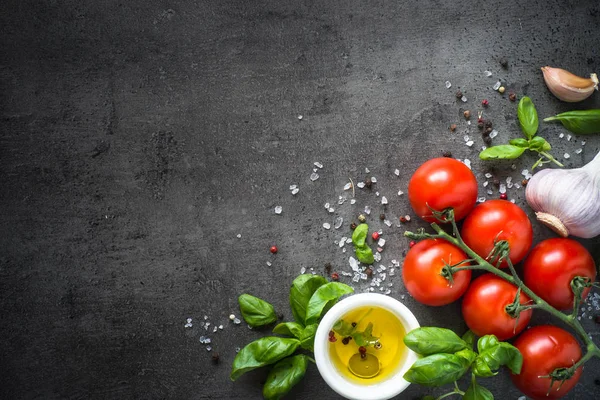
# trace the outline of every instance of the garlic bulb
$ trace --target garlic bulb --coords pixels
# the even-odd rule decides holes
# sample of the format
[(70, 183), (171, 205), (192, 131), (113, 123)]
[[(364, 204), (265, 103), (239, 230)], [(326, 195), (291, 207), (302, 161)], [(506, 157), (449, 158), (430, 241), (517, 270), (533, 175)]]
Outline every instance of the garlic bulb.
[(594, 90), (598, 90), (598, 86), (599, 82), (596, 74), (592, 73), (589, 78), (583, 78), (562, 69), (547, 66), (541, 68), (543, 73), (544, 79), (551, 92), (558, 98), (566, 102), (576, 102), (584, 100), (592, 94)]
[(575, 169), (545, 169), (538, 172), (531, 178), (526, 187), (526, 199), (528, 203), (536, 212), (537, 219), (563, 237), (571, 235), (583, 238), (590, 238), (600, 235), (600, 152), (593, 160), (583, 167)]

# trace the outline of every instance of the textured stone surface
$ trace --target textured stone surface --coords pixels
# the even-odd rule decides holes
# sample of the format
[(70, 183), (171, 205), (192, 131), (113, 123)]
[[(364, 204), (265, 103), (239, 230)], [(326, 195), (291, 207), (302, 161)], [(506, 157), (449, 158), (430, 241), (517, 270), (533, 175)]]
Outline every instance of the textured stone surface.
[[(232, 384), (227, 377), (236, 349), (265, 333), (234, 325), (227, 318), (232, 312), (239, 316), (236, 297), (245, 291), (267, 299), (289, 319), (286, 291), (302, 267), (321, 273), (327, 261), (338, 271), (349, 271), (347, 256), (335, 243), (366, 204), (374, 208), (368, 222), (385, 232), (384, 263), (401, 258), (409, 247), (396, 223), (398, 216), (411, 213), (405, 193), (410, 174), (421, 163), (448, 150), (459, 159), (469, 158), (479, 180), (492, 165), (498, 178), (517, 177), (536, 160), (531, 154), (513, 163), (483, 163), (476, 156), (483, 143), (476, 126), (467, 126), (461, 112), (478, 110), (484, 97), (491, 103), (485, 113), (499, 133), (494, 143), (503, 143), (519, 135), (515, 104), (507, 100), (508, 91), (532, 97), (542, 117), (573, 108), (550, 95), (538, 69), (544, 65), (563, 67), (583, 76), (599, 67), (600, 11), (597, 1), (463, 1), (338, 1), (316, 2), (274, 1), (8, 1), (0, 4), (0, 182), (0, 334), (1, 398), (127, 398), (260, 399), (264, 371), (251, 372)], [(567, 167), (581, 166), (599, 151), (600, 137), (560, 139), (561, 126), (542, 124), (540, 132), (553, 144), (556, 157), (570, 152)], [(404, 300), (423, 325), (437, 325), (465, 331), (458, 304), (436, 309), (420, 305), (408, 298)], [(288, 397), (297, 399), (336, 398), (312, 365), (305, 380)], [(598, 394), (599, 361), (591, 361), (569, 399), (592, 399)], [(348, 179), (361, 180), (373, 175), (379, 180), (372, 191), (357, 190), (355, 203), (336, 204)], [(505, 371), (484, 382), (499, 399), (518, 398)], [(215, 366), (199, 336), (208, 335), (222, 362)], [(396, 298), (406, 294), (399, 273), (387, 279)], [(444, 392), (412, 386), (399, 399)], [(204, 315), (225, 329), (214, 334), (199, 327)], [(600, 98), (597, 94), (576, 107), (600, 109)], [(509, 189), (509, 197), (526, 208), (523, 190)], [(321, 228), (339, 215), (346, 221), (340, 230)], [(600, 241), (594, 239), (581, 242), (600, 258)], [(535, 223), (535, 242), (553, 235)], [(309, 180), (315, 160), (324, 164), (316, 181)], [(499, 78), (508, 89), (503, 97), (491, 89)], [(395, 222), (390, 228), (376, 218), (382, 211)], [(453, 93), (460, 88), (469, 101), (458, 102)], [(598, 328), (587, 319), (584, 325), (597, 336)], [(464, 134), (476, 141), (472, 148), (465, 146)], [(384, 210), (376, 191), (390, 200)], [(290, 184), (299, 184), (299, 194), (291, 195)], [(329, 214), (322, 205), (328, 201), (336, 210)], [(539, 313), (533, 323), (551, 321)], [(413, 218), (410, 229), (426, 225)], [(268, 251), (274, 243), (280, 248), (275, 256)], [(502, 69), (499, 60), (508, 59), (509, 69)], [(281, 216), (273, 213), (276, 205), (284, 207)], [(193, 318), (193, 328), (184, 328), (187, 318)], [(455, 122), (459, 128), (452, 134), (447, 128)]]

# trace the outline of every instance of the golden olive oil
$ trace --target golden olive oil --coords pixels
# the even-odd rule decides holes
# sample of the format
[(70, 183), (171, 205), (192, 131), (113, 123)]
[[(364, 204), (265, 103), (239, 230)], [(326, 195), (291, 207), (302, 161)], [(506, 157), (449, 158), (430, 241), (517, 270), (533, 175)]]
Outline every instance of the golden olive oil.
[(351, 358), (359, 353), (359, 345), (353, 340), (344, 341), (342, 336), (336, 333), (334, 342), (329, 341), (329, 350), (332, 361), (342, 376), (355, 383), (370, 385), (384, 380), (395, 373), (407, 355), (407, 349), (403, 342), (405, 331), (399, 319), (391, 312), (379, 307), (364, 306), (353, 310), (344, 315), (341, 319), (349, 323), (355, 322), (357, 324), (355, 328), (356, 332), (363, 332), (371, 322), (373, 326), (372, 334), (379, 338), (380, 346), (366, 346), (366, 355), (374, 355), (379, 361), (379, 373), (372, 378), (361, 378), (352, 373), (348, 367)]

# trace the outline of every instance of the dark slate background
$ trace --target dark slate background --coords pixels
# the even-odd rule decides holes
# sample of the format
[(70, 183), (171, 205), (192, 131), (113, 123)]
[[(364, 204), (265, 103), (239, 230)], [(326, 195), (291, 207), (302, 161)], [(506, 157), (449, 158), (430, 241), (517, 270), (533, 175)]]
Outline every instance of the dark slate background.
[[(515, 104), (507, 101), (508, 90), (533, 98), (541, 117), (575, 108), (600, 108), (600, 94), (576, 106), (560, 102), (546, 90), (539, 67), (550, 64), (582, 75), (599, 71), (600, 11), (597, 1), (326, 1), (56, 1), (7, 0), (0, 3), (0, 338), (0, 399), (167, 398), (196, 399), (260, 399), (264, 371), (251, 372), (233, 384), (227, 377), (237, 348), (265, 334), (228, 321), (230, 312), (239, 316), (236, 297), (246, 291), (270, 300), (288, 319), (287, 287), (303, 267), (321, 274), (329, 261), (336, 271), (349, 271), (348, 256), (335, 244), (366, 204), (374, 208), (368, 223), (384, 230), (383, 265), (402, 259), (409, 246), (403, 230), (426, 226), (415, 219), (407, 226), (397, 227), (397, 217), (411, 212), (406, 195), (398, 196), (419, 164), (448, 150), (460, 160), (469, 159), (481, 184), (490, 168), (498, 179), (522, 179), (520, 172), (536, 160), (532, 153), (513, 163), (483, 163), (476, 156), (483, 143), (476, 126), (468, 126), (462, 116), (463, 108), (476, 113), (485, 97), (491, 103), (485, 114), (499, 131), (496, 145), (519, 135)], [(600, 137), (561, 139), (562, 126), (541, 124), (540, 132), (554, 145), (553, 153), (572, 168), (590, 161), (600, 149)], [(403, 300), (422, 323), (465, 331), (457, 303), (437, 309), (419, 305), (407, 297)], [(322, 382), (314, 365), (289, 398), (339, 398)], [(569, 399), (597, 399), (600, 362), (593, 360)], [(355, 203), (335, 204), (349, 178), (356, 182), (370, 176), (379, 179), (373, 190), (357, 190)], [(504, 372), (483, 382), (499, 399), (515, 399), (520, 396)], [(399, 272), (385, 281), (396, 299), (406, 294)], [(444, 393), (412, 385), (399, 399)], [(210, 353), (198, 338), (208, 335), (221, 363), (213, 365)], [(508, 195), (528, 211), (523, 189), (511, 188)], [(554, 235), (534, 221), (536, 242)], [(340, 230), (321, 228), (339, 215), (346, 220)], [(309, 181), (315, 160), (324, 164), (317, 182)], [(499, 78), (508, 89), (504, 97), (490, 89)], [(599, 239), (582, 241), (599, 259)], [(205, 314), (212, 325), (225, 325), (216, 333), (201, 327)], [(389, 229), (376, 218), (382, 211), (395, 222)], [(584, 318), (586, 328), (595, 336), (600, 331), (593, 321)], [(469, 101), (460, 103), (453, 94), (460, 87)], [(539, 313), (532, 322), (537, 324), (552, 320)], [(472, 149), (464, 145), (464, 134), (476, 141)], [(375, 192), (390, 199), (385, 210)], [(298, 184), (301, 192), (291, 196), (289, 185)], [(334, 202), (334, 214), (323, 208), (325, 202)], [(273, 214), (276, 204), (284, 207), (281, 216)], [(276, 256), (268, 252), (274, 243), (280, 248)], [(498, 62), (505, 57), (510, 66), (504, 70)], [(447, 129), (452, 122), (459, 125), (455, 134)], [(190, 317), (194, 327), (183, 327)]]

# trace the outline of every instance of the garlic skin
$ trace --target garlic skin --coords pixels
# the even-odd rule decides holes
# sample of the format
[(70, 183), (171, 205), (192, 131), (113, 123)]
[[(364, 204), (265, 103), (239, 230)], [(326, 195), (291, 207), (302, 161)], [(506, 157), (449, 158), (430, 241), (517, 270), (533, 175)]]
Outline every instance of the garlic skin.
[(598, 87), (599, 82), (596, 74), (592, 73), (589, 78), (583, 78), (562, 69), (546, 66), (541, 68), (545, 82), (552, 93), (561, 100), (567, 102), (579, 102), (589, 97)]
[(526, 199), (528, 203), (536, 213), (537, 219), (563, 237), (571, 235), (583, 238), (590, 238), (600, 235), (600, 152), (593, 160), (583, 167), (575, 169), (545, 169), (538, 172), (530, 179), (526, 187)]

